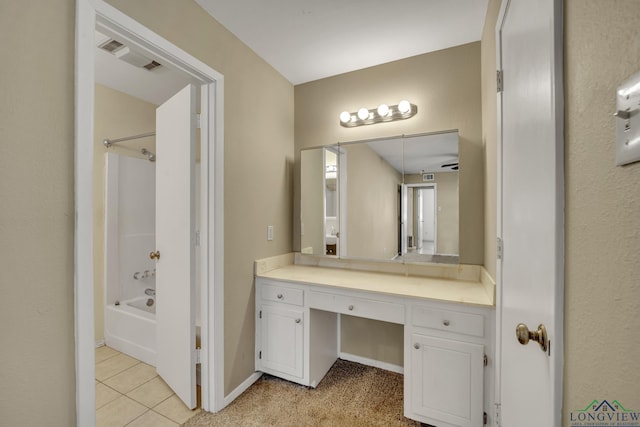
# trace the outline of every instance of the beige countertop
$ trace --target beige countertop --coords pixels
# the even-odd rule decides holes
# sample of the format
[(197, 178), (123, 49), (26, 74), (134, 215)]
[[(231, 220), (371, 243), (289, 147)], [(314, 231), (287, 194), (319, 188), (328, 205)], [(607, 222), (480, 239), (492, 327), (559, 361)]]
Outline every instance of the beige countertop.
[(494, 307), (494, 296), (481, 281), (471, 281), (447, 279), (430, 277), (423, 277), (344, 269), (291, 264), (277, 267), (268, 271), (259, 272), (255, 276), (277, 280), (332, 287), (350, 290), (374, 292), (399, 297), (420, 298), (479, 306)]

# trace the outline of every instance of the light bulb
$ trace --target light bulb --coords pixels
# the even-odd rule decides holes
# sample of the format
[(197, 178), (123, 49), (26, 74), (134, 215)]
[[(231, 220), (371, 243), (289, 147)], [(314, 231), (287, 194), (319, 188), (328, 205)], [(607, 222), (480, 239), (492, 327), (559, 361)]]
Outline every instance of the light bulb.
[(357, 114), (360, 119), (363, 120), (367, 119), (369, 116), (369, 110), (363, 107), (359, 109)]
[(378, 106), (377, 111), (378, 115), (382, 117), (386, 117), (389, 113), (390, 110), (389, 109), (388, 105), (384, 104), (382, 104)]
[(351, 119), (351, 114), (347, 111), (343, 111), (340, 115), (340, 121), (343, 123), (348, 123)]
[(408, 113), (411, 109), (411, 104), (406, 100), (402, 100), (398, 105), (398, 109), (400, 113), (404, 114)]

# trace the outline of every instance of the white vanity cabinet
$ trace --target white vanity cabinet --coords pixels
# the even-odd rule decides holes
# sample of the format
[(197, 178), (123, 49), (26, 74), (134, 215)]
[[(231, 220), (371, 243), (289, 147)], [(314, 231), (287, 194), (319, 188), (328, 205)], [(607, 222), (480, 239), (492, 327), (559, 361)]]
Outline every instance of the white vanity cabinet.
[(293, 381), (300, 382), (304, 380), (304, 344), (306, 311), (303, 306), (303, 290), (284, 286), (276, 282), (258, 280), (256, 284), (256, 351), (256, 369), (277, 376)]
[(486, 294), (482, 284), (474, 282), (445, 281), (441, 279), (408, 277), (331, 269), (291, 266), (268, 273), (270, 277), (256, 275), (256, 369), (306, 386), (316, 387), (339, 356), (339, 315), (344, 314), (404, 325), (404, 416), (436, 427), (483, 427), (485, 413), (491, 413), (493, 390), (492, 368), (494, 316), (491, 297)]
[(405, 328), (405, 416), (421, 422), (439, 427), (481, 427), (484, 423), (484, 415), (487, 411), (484, 396), (489, 394), (491, 375), (487, 366), (491, 345), (491, 332), (485, 328), (493, 322), (490, 310), (463, 306), (450, 306), (450, 304), (412, 304), (409, 324)]
[(304, 374), (303, 368), (304, 338), (304, 311), (300, 309), (294, 309), (277, 305), (263, 304), (258, 309), (259, 340), (257, 366), (258, 370), (286, 378), (293, 381), (302, 381)]
[(309, 293), (305, 286), (265, 279), (256, 278), (256, 370), (307, 386), (316, 387), (338, 357), (336, 332), (337, 328), (337, 314), (324, 311), (310, 310), (304, 293)]

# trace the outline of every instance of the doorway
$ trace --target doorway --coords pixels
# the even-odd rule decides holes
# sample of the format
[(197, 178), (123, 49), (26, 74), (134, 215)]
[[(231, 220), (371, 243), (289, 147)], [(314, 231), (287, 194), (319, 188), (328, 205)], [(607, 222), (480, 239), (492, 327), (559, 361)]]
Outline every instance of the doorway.
[(75, 149), (76, 153), (75, 174), (76, 217), (75, 254), (76, 402), (78, 425), (95, 425), (94, 350), (95, 346), (93, 308), (94, 295), (93, 288), (93, 165), (95, 65), (95, 30), (126, 42), (129, 47), (153, 58), (168, 68), (185, 75), (195, 83), (201, 99), (201, 142), (199, 152), (202, 168), (200, 214), (203, 222), (200, 231), (202, 312), (201, 351), (198, 355), (193, 348), (193, 361), (200, 357), (202, 374), (202, 405), (205, 410), (216, 411), (223, 407), (223, 270), (223, 131), (223, 76), (101, 0), (79, 0), (76, 5), (76, 52), (76, 76)]
[[(396, 259), (407, 262), (431, 262), (455, 264), (459, 262), (458, 238), (457, 175), (455, 175), (455, 191), (447, 192), (447, 179), (438, 182), (407, 184), (401, 184), (399, 190), (399, 200), (401, 225), (398, 229), (399, 237), (402, 247)], [(452, 199), (455, 203), (450, 203)]]

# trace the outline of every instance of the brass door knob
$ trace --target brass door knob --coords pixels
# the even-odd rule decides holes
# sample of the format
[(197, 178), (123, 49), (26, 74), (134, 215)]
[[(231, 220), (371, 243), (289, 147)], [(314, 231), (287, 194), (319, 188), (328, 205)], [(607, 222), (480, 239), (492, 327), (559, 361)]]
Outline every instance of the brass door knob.
[(149, 256), (153, 261), (153, 259), (158, 260), (160, 259), (160, 252), (158, 251), (153, 251), (155, 252), (150, 252)]
[(530, 340), (536, 342), (540, 345), (542, 352), (547, 352), (549, 343), (546, 328), (543, 324), (539, 324), (537, 331), (530, 331), (526, 325), (522, 323), (517, 325), (516, 331), (516, 335), (518, 340), (522, 345), (526, 345)]

